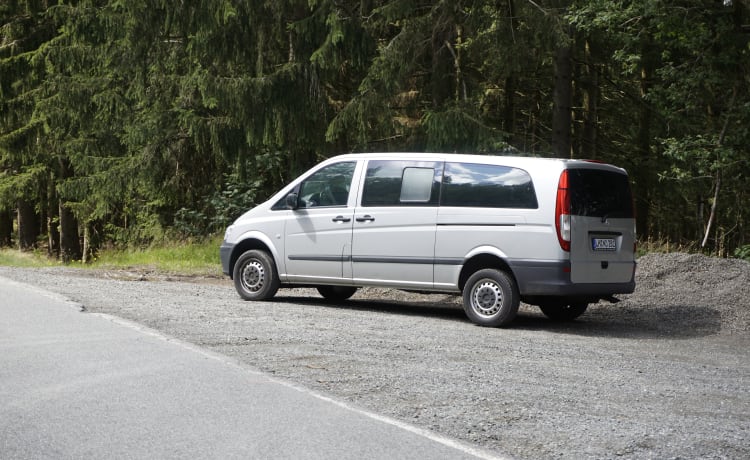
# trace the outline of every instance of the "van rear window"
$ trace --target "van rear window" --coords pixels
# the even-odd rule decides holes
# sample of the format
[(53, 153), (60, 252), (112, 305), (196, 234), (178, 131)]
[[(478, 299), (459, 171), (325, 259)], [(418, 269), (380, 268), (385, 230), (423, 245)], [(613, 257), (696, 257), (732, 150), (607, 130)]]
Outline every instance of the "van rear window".
[(516, 168), (494, 165), (463, 163), (446, 163), (441, 195), (440, 206), (473, 207), (517, 208), (537, 209), (538, 204), (531, 177), (526, 171)]
[(634, 218), (631, 191), (627, 175), (618, 172), (593, 169), (568, 169), (568, 184), (571, 203), (571, 213), (574, 215), (591, 217)]

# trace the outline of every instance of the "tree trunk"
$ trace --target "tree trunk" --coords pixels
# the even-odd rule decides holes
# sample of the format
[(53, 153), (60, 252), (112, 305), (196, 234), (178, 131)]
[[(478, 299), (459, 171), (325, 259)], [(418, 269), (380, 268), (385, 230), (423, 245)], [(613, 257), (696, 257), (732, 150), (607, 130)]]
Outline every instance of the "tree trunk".
[(583, 130), (581, 140), (581, 156), (584, 158), (593, 159), (597, 158), (597, 150), (596, 146), (598, 126), (597, 125), (597, 118), (599, 86), (598, 74), (591, 55), (590, 43), (588, 39), (585, 42), (585, 53), (584, 80), (582, 85), (583, 95)]
[[(703, 240), (701, 243), (701, 248), (705, 248), (708, 240), (712, 225), (716, 218), (716, 214), (721, 185), (721, 168), (717, 168), (716, 175), (715, 189), (710, 213)], [(731, 117), (738, 91), (737, 85), (734, 86), (732, 97), (728, 105), (727, 112), (721, 132), (717, 141), (717, 149), (720, 149), (724, 144)], [(717, 163), (720, 163), (720, 159), (717, 159)]]
[(571, 129), (572, 117), (571, 113), (572, 103), (572, 51), (570, 46), (567, 44), (556, 49), (555, 54), (554, 68), (555, 72), (553, 99), (554, 104), (552, 126), (553, 131), (552, 136), (552, 145), (555, 156), (562, 158), (571, 158)]
[(504, 98), (503, 125), (504, 132), (508, 134), (512, 142), (515, 136), (515, 129), (516, 125), (515, 120), (515, 102), (516, 80), (515, 74), (505, 78)]
[(27, 250), (35, 248), (38, 236), (38, 228), (35, 211), (31, 204), (24, 200), (19, 200), (17, 206), (18, 242), (20, 250)]
[(13, 220), (12, 211), (5, 209), (0, 209), (0, 247), (10, 247), (12, 244)]
[(88, 253), (91, 251), (90, 242), (90, 229), (89, 231), (90, 226), (88, 224), (84, 224), (83, 229), (83, 239), (82, 260), (81, 258), (83, 264), (87, 264), (90, 258)]
[(58, 225), (59, 221), (56, 211), (55, 215), (49, 214), (47, 218), (47, 226), (48, 248), (48, 255), (52, 258), (59, 258), (60, 253), (60, 249), (59, 245), (60, 241), (60, 235), (58, 229)]
[(66, 206), (61, 201), (59, 205), (60, 235), (60, 255), (62, 263), (69, 263), (73, 261), (81, 259), (81, 249), (78, 231), (78, 225), (77, 220), (71, 210)]
[(704, 237), (701, 243), (701, 248), (705, 248), (708, 241), (712, 226), (715, 219), (718, 202), (719, 195), (721, 184), (721, 175), (719, 170), (716, 174), (715, 190), (712, 203), (708, 222), (706, 228), (705, 232)]
[[(81, 246), (77, 219), (70, 208), (64, 204), (62, 197), (58, 197), (59, 215), (60, 260), (64, 263), (68, 263), (77, 260), (81, 260)], [(68, 159), (62, 156), (58, 158), (59, 164), (59, 175), (62, 180), (73, 176), (73, 170)]]
[(58, 216), (59, 210), (57, 205), (57, 200), (54, 183), (54, 180), (50, 178), (47, 193), (47, 210), (46, 227), (48, 242), (48, 254), (50, 257), (57, 258), (59, 257), (59, 247), (60, 237), (58, 227)]
[(646, 238), (650, 232), (650, 216), (651, 194), (657, 179), (656, 175), (657, 167), (656, 162), (651, 153), (651, 138), (652, 110), (646, 99), (650, 90), (652, 74), (658, 58), (654, 53), (656, 47), (652, 46), (650, 40), (646, 40), (642, 49), (642, 63), (640, 85), (640, 96), (641, 96), (636, 144), (638, 158), (636, 162), (639, 166), (639, 186), (636, 192), (637, 235), (641, 238)]
[[(505, 78), (504, 87), (503, 130), (508, 136), (509, 143), (514, 146), (516, 142), (522, 140), (516, 133), (516, 119), (515, 115), (516, 105), (516, 92), (518, 80), (517, 71), (513, 68), (510, 74)], [(507, 4), (510, 29), (510, 34), (515, 46), (515, 38), (519, 20), (516, 16), (515, 0), (508, 0)], [(502, 7), (499, 1), (497, 5), (499, 11)]]
[(431, 67), (431, 84), (432, 106), (434, 110), (439, 110), (445, 102), (451, 99), (455, 95), (456, 87), (455, 89), (454, 61), (450, 48), (451, 44), (455, 42), (455, 23), (449, 12), (444, 12), (440, 16), (432, 32), (431, 43), (432, 58)]

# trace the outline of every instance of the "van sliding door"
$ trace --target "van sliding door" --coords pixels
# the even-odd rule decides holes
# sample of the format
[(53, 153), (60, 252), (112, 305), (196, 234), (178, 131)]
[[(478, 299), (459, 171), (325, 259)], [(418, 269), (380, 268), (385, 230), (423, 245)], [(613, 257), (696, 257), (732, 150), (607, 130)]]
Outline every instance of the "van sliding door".
[(442, 175), (442, 163), (431, 161), (399, 160), (377, 160), (368, 162), (359, 206), (355, 209), (352, 245), (352, 265), (354, 284), (358, 283), (395, 285), (409, 288), (432, 287), (437, 209), (440, 182)]

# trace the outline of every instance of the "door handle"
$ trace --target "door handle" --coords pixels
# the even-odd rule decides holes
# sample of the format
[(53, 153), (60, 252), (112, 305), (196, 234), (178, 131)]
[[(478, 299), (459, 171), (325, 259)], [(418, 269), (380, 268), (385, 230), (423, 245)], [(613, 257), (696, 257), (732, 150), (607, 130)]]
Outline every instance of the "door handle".
[(357, 216), (356, 221), (359, 222), (371, 222), (375, 220), (375, 218), (369, 215), (364, 215), (366, 216), (358, 217)]
[(339, 215), (332, 219), (333, 222), (337, 222), (346, 223), (351, 221), (351, 218), (345, 217), (341, 215)]

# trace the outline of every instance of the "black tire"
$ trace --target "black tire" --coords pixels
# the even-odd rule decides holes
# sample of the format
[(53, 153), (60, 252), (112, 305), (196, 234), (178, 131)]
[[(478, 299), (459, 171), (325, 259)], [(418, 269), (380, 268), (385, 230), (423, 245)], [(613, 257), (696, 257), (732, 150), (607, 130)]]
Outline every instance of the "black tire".
[(260, 250), (249, 250), (242, 254), (238, 259), (234, 266), (233, 273), (233, 278), (236, 290), (241, 297), (246, 300), (264, 300), (272, 298), (276, 293), (280, 285), (279, 278), (274, 260), (267, 252)]
[(511, 322), (516, 316), (520, 302), (518, 288), (513, 278), (505, 272), (494, 269), (483, 269), (474, 273), (468, 280), (463, 290), (463, 302), (465, 313), (471, 321), (481, 326), (494, 327), (504, 326)]
[(564, 300), (560, 302), (546, 303), (539, 306), (544, 315), (548, 317), (549, 319), (560, 322), (571, 321), (579, 317), (586, 311), (588, 304), (581, 302), (566, 303)]
[(321, 296), (330, 301), (343, 301), (349, 299), (358, 289), (357, 287), (349, 286), (336, 286), (323, 285), (316, 287)]

